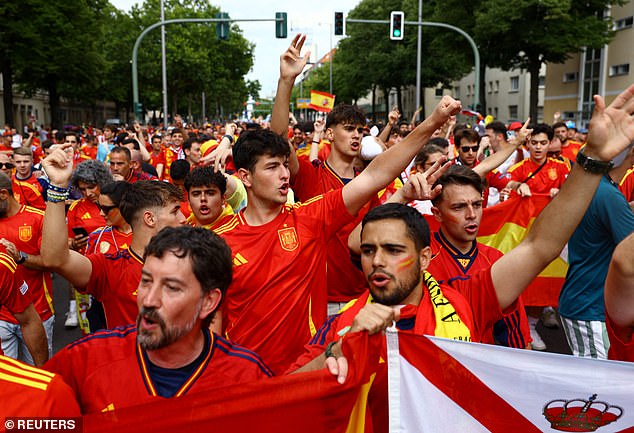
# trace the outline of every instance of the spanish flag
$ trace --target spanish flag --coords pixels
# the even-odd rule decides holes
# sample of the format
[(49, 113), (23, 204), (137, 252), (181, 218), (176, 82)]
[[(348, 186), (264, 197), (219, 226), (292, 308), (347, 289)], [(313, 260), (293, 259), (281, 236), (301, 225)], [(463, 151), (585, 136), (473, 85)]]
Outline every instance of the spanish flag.
[(324, 112), (330, 112), (334, 106), (335, 100), (335, 95), (319, 91), (311, 90), (311, 99), (309, 107), (317, 111)]
[[(497, 205), (484, 209), (477, 240), (482, 243), (495, 248), (504, 253), (508, 252), (522, 241), (536, 218), (551, 199), (547, 194), (534, 194), (530, 197), (521, 197), (517, 196)], [(565, 279), (568, 267), (567, 260), (560, 256), (552, 262), (533, 281), (522, 294), (522, 300), (526, 306), (557, 306), (560, 291)]]

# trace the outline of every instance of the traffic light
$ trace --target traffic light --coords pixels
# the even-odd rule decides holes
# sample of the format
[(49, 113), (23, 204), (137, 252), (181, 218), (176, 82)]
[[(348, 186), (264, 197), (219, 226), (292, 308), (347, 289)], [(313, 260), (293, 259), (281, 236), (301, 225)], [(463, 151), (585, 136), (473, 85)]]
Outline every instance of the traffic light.
[(276, 38), (287, 38), (287, 12), (276, 12), (275, 18), (276, 18), (275, 24), (276, 26)]
[(390, 18), (390, 40), (403, 40), (404, 20), (404, 12), (400, 11), (391, 11)]
[(344, 17), (343, 12), (335, 12), (334, 27), (334, 35), (343, 35), (344, 33)]
[[(229, 40), (230, 25), (230, 21), (221, 21), (216, 23), (216, 32), (218, 39), (223, 40)], [(229, 17), (228, 13), (223, 12), (219, 12), (215, 15), (217, 19), (228, 19)]]

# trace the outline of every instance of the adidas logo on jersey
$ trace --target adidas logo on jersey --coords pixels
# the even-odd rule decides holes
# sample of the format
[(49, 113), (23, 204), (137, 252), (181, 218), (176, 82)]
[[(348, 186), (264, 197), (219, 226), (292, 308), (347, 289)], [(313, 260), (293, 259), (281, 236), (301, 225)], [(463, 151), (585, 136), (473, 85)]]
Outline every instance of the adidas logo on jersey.
[(237, 267), (248, 263), (248, 261), (239, 253), (234, 257), (233, 262), (234, 266)]

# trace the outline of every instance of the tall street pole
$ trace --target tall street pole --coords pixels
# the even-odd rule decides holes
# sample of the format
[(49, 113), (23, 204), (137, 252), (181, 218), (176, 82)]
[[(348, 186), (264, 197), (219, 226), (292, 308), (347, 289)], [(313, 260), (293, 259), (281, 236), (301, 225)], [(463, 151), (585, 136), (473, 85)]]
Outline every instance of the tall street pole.
[[(422, 45), (422, 26), (418, 24), (417, 33), (417, 63), (416, 82), (416, 86), (415, 111), (421, 106), (421, 79)], [(419, 0), (418, 13), (418, 22), (422, 22), (422, 12), (423, 0)], [(419, 117), (420, 113), (416, 116)]]
[[(166, 129), (168, 125), (168, 110), (167, 87), (166, 58), (165, 28), (165, 26), (161, 24), (161, 42), (162, 64), (162, 82), (163, 92), (162, 90), (163, 98), (163, 108), (164, 120), (163, 124)], [(161, 0), (161, 22), (165, 21), (164, 12), (164, 0)]]

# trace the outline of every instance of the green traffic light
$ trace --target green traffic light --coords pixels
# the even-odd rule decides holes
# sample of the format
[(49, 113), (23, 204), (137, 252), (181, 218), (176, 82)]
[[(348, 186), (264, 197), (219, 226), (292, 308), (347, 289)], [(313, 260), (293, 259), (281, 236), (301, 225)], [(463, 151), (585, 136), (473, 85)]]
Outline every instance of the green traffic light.
[(394, 37), (400, 37), (401, 33), (400, 30), (396, 29), (395, 29), (393, 33)]

